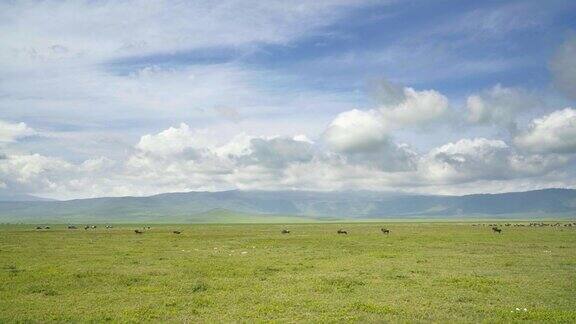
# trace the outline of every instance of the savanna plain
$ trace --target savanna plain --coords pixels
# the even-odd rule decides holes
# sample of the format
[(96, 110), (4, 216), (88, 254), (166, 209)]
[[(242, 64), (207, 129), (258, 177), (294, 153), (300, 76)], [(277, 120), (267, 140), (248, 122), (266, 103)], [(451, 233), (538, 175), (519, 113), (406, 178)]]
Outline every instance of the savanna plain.
[[(490, 227), (465, 222), (395, 223), (322, 223), (278, 225), (272, 224), (150, 225), (116, 225), (108, 230), (101, 224), (95, 229), (69, 229), (64, 225), (50, 225), (50, 229), (35, 230), (35, 225), (0, 225), (0, 322), (103, 322), (235, 322), (239, 321), (320, 322), (354, 321), (359, 322), (514, 322), (519, 321), (576, 323), (576, 227), (558, 226), (554, 227), (502, 226), (502, 233), (493, 232)], [(381, 227), (389, 228), (390, 234), (382, 234)], [(337, 234), (337, 229), (345, 229), (349, 234)], [(282, 229), (288, 229), (291, 233), (281, 234)]]

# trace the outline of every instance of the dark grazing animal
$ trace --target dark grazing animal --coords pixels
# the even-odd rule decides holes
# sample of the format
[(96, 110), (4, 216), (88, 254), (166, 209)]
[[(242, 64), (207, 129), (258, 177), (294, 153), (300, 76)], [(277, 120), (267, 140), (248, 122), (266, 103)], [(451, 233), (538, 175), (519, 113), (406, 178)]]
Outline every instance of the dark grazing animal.
[(71, 229), (77, 229), (77, 227), (72, 225), (68, 225), (68, 227), (66, 228)]
[(339, 229), (337, 232), (337, 234), (348, 234), (347, 231), (343, 230), (344, 229)]
[(141, 234), (144, 232), (139, 230), (135, 230), (133, 231), (137, 234)]
[(289, 230), (285, 229), (284, 229), (280, 232), (283, 234), (288, 234), (291, 232)]
[(50, 229), (50, 226), (46, 226), (45, 229)]
[(86, 230), (88, 230), (90, 228), (87, 224), (84, 228)]
[(493, 228), (492, 226), (492, 231), (497, 233), (501, 233), (502, 230), (494, 226)]
[(40, 230), (43, 228), (41, 226), (37, 226), (36, 229), (36, 230)]
[(181, 231), (173, 231), (174, 234), (181, 234)]
[(389, 234), (390, 232), (390, 230), (389, 229), (381, 228), (382, 233), (385, 234)]

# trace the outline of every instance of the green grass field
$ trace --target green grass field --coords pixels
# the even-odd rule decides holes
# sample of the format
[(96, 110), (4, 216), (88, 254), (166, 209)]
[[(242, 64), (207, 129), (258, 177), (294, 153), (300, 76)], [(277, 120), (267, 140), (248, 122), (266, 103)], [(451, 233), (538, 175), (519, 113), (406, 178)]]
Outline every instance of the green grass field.
[[(215, 225), (158, 225), (140, 235), (133, 232), (137, 225), (116, 226), (112, 229), (68, 230), (62, 225), (55, 225), (49, 230), (34, 230), (34, 226), (0, 225), (0, 322), (133, 321), (165, 322), (272, 321), (288, 322), (311, 321), (507, 322), (524, 321), (576, 322), (576, 227), (503, 227), (503, 234), (493, 234), (489, 227), (475, 227), (465, 223), (439, 223), (421, 223), (289, 224), (290, 234), (279, 234), (283, 226), (275, 224)], [(383, 225), (393, 232), (387, 237), (378, 230)], [(341, 227), (349, 231), (349, 235), (337, 235), (336, 230)], [(183, 231), (181, 235), (171, 234), (176, 228)]]

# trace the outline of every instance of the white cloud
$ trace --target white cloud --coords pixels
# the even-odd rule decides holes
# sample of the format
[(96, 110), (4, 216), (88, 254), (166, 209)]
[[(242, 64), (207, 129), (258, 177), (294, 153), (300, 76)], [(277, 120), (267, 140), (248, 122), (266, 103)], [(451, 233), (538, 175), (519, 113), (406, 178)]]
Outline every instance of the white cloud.
[(84, 172), (90, 173), (94, 173), (94, 174), (98, 173), (111, 171), (117, 164), (117, 162), (108, 158), (104, 157), (97, 157), (99, 158), (94, 158), (86, 160), (79, 165), (79, 169)]
[(250, 142), (250, 153), (246, 155), (242, 155), (236, 158), (241, 164), (254, 165), (258, 165), (271, 168), (281, 168), (292, 163), (304, 163), (310, 161), (313, 157), (311, 143), (304, 141), (295, 140), (291, 138), (278, 137), (269, 139), (261, 138), (253, 138)]
[(393, 142), (389, 142), (371, 151), (361, 152), (355, 152), (351, 154), (347, 154), (342, 156), (344, 160), (347, 164), (353, 164), (387, 172), (399, 172), (414, 171), (418, 160), (418, 154), (414, 151), (406, 144), (397, 144)]
[[(103, 157), (92, 158), (81, 163), (71, 163), (61, 159), (34, 154), (9, 154), (0, 159), (0, 182), (4, 188), (15, 192), (30, 193), (59, 198), (69, 198), (117, 195), (146, 195), (164, 192), (199, 190), (252, 189), (284, 189), (329, 190), (348, 189), (403, 190), (434, 193), (449, 192), (455, 188), (462, 188), (474, 192), (471, 183), (482, 183), (484, 190), (489, 190), (491, 180), (501, 189), (505, 181), (533, 178), (540, 179), (531, 181), (535, 186), (542, 186), (547, 176), (562, 169), (569, 162), (569, 158), (554, 154), (522, 154), (502, 141), (482, 138), (465, 139), (435, 148), (424, 154), (419, 154), (404, 144), (398, 145), (391, 141), (379, 144), (374, 150), (336, 152), (323, 149), (321, 145), (301, 136), (258, 137), (241, 134), (224, 143), (202, 140), (202, 136), (209, 138), (209, 134), (182, 124), (157, 133), (142, 136), (126, 159), (114, 160)], [(549, 181), (559, 181), (557, 176)]]
[(576, 99), (576, 35), (571, 35), (560, 47), (550, 63), (550, 67), (557, 87), (567, 96), (573, 99)]
[(10, 191), (17, 192), (51, 192), (62, 186), (64, 180), (63, 175), (74, 177), (73, 171), (74, 167), (72, 164), (57, 158), (44, 156), (39, 154), (23, 154), (19, 155), (9, 155), (0, 160), (0, 183), (4, 183)]
[(521, 155), (503, 141), (499, 140), (491, 140), (482, 138), (463, 139), (453, 143), (449, 143), (434, 149), (424, 156), (418, 168), (421, 175), (432, 183), (440, 183), (444, 184), (470, 182), (485, 180), (499, 180), (542, 175), (564, 164), (568, 161), (560, 156)]
[(199, 150), (214, 143), (207, 138), (206, 134), (202, 134), (202, 132), (194, 131), (185, 123), (181, 123), (178, 127), (171, 127), (155, 135), (143, 135), (136, 146), (136, 149), (142, 152), (152, 154), (158, 156), (166, 156), (188, 154), (194, 155), (194, 150)]
[(449, 121), (449, 102), (445, 96), (434, 90), (417, 91), (411, 88), (402, 88), (387, 81), (383, 81), (376, 85), (376, 95), (382, 104), (379, 108), (364, 111), (356, 109), (341, 113), (333, 120), (324, 133), (324, 138), (330, 148), (336, 152), (349, 153), (363, 153), (380, 151), (384, 147), (394, 147), (391, 143), (391, 135), (393, 131), (404, 128), (416, 128), (425, 127), (431, 124)]
[(389, 129), (382, 119), (378, 112), (373, 110), (369, 111), (363, 111), (356, 109), (339, 114), (331, 123), (323, 135), (330, 148), (338, 152), (352, 152), (371, 151), (388, 141)]
[(219, 144), (210, 138), (210, 133), (205, 130), (193, 130), (187, 124), (183, 123), (178, 127), (171, 127), (156, 134), (143, 135), (136, 145), (135, 155), (144, 159), (159, 159), (164, 162), (182, 162), (186, 163), (219, 160), (228, 161), (244, 165), (256, 164), (273, 168), (278, 168), (292, 162), (304, 162), (310, 160), (312, 156), (311, 146), (314, 143), (304, 136), (286, 137), (279, 136), (271, 137), (257, 137), (239, 134), (227, 143)]
[(576, 110), (572, 108), (565, 108), (565, 109), (557, 111), (537, 119), (533, 120), (528, 129), (514, 139), (515, 144), (521, 148), (532, 152), (549, 153), (576, 153)]
[(33, 129), (29, 127), (23, 122), (17, 123), (12, 123), (0, 120), (0, 143), (10, 143), (14, 142), (18, 139), (34, 135), (37, 133)]
[(492, 88), (479, 94), (467, 97), (468, 121), (472, 123), (479, 124), (495, 125), (507, 128), (512, 131), (515, 131), (516, 125), (516, 120), (520, 114), (527, 112), (536, 106), (539, 102), (538, 100), (521, 89), (511, 88), (506, 88), (499, 85), (497, 85)]
[(418, 91), (408, 87), (403, 89), (404, 96), (398, 104), (384, 105), (380, 110), (385, 120), (396, 127), (409, 126), (421, 126), (441, 120), (448, 114), (449, 102), (445, 96), (434, 90), (428, 90)]
[(308, 32), (316, 30), (339, 18), (350, 8), (365, 5), (365, 1), (333, 0), (314, 2), (288, 1), (250, 1), (227, 0), (217, 2), (195, 1), (97, 1), (81, 1), (75, 2), (47, 1), (31, 3), (25, 2), (1, 2), (0, 7), (0, 33), (4, 36), (0, 41), (1, 57), (25, 61), (51, 62), (68, 60), (79, 61), (92, 61), (136, 55), (149, 55), (159, 53), (171, 54), (181, 51), (214, 47), (235, 47), (266, 43), (284, 44)]
[[(207, 141), (196, 141), (201, 131), (192, 130), (185, 124), (177, 128), (170, 128), (157, 134), (143, 136), (134, 154), (128, 158), (124, 169), (118, 176), (120, 181), (130, 186), (139, 184), (139, 192), (155, 193), (166, 191), (209, 190), (219, 190), (235, 188), (269, 188), (277, 186), (282, 182), (284, 170), (290, 165), (310, 162), (314, 158), (313, 143), (307, 138), (300, 136), (293, 138), (281, 136), (271, 137), (256, 137), (243, 134), (239, 134), (226, 143), (211, 143)], [(166, 148), (165, 150), (156, 150), (158, 146)], [(155, 183), (154, 188), (149, 185)]]
[(428, 31), (434, 34), (453, 36), (458, 35), (466, 37), (468, 42), (482, 41), (488, 39), (497, 40), (516, 31), (521, 31), (531, 29), (537, 27), (542, 24), (552, 16), (548, 8), (538, 7), (534, 6), (539, 2), (524, 1), (526, 2), (505, 2), (496, 6), (488, 6), (485, 8), (476, 8), (460, 15), (454, 20), (447, 20)]

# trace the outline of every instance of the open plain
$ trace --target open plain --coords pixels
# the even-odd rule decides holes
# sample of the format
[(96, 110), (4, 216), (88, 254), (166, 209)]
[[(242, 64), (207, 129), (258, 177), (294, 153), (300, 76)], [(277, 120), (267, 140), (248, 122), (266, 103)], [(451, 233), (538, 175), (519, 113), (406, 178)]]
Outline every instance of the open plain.
[[(116, 225), (107, 229), (103, 223), (94, 229), (69, 229), (63, 225), (37, 230), (35, 225), (4, 225), (0, 227), (0, 322), (137, 321), (211, 322), (216, 321), (366, 321), (507, 322), (520, 320), (566, 322), (576, 322), (576, 226), (518, 227), (501, 225), (502, 233), (493, 232), (488, 225), (452, 222), (412, 223), (292, 224), (285, 226), (275, 224), (213, 225)], [(390, 234), (382, 234), (383, 227), (390, 230)], [(349, 234), (336, 234), (342, 228)], [(288, 229), (291, 233), (281, 234), (282, 229)]]

